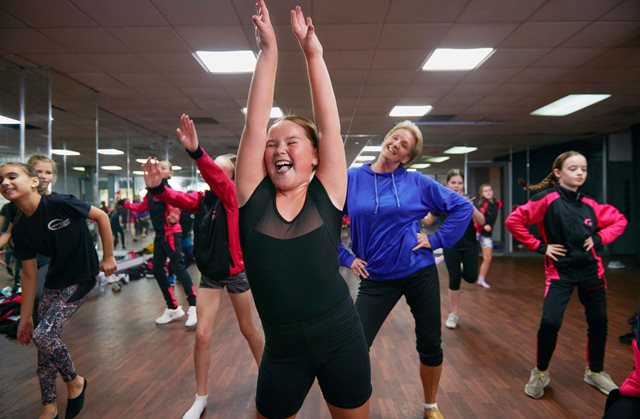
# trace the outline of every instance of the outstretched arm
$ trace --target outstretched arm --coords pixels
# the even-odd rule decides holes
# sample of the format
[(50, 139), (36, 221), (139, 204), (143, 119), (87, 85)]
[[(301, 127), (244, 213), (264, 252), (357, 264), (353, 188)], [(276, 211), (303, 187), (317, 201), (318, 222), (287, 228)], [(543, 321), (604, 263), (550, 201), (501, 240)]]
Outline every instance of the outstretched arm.
[(266, 136), (273, 99), (278, 55), (275, 35), (264, 0), (257, 0), (256, 5), (257, 14), (252, 17), (255, 29), (257, 44), (260, 49), (248, 96), (246, 119), (238, 150), (236, 178), (238, 201), (239, 206), (243, 206), (266, 174), (263, 158), (266, 145)]
[(300, 7), (296, 6), (295, 10), (291, 10), (291, 25), (306, 59), (313, 109), (314, 119), (317, 126), (319, 135), (317, 177), (322, 183), (333, 203), (337, 208), (342, 209), (345, 202), (347, 185), (346, 160), (342, 138), (337, 104), (328, 70), (324, 60), (322, 46), (315, 32), (315, 28), (310, 17), (305, 17)]

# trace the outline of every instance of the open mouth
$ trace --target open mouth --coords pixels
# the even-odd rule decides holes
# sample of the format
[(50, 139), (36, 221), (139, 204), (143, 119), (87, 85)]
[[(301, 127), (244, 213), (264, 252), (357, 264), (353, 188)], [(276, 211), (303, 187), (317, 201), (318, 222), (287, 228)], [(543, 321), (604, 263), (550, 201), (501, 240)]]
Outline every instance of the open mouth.
[(291, 169), (293, 165), (290, 161), (282, 160), (280, 160), (275, 163), (277, 173), (285, 173)]

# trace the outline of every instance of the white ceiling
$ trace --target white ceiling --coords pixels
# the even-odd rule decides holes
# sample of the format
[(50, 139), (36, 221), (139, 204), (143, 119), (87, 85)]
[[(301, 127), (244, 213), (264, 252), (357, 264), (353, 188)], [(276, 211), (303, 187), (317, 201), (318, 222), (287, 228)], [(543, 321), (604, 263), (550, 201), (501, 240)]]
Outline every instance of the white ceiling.
[[(341, 0), (272, 0), (268, 3), (281, 51), (274, 104), (285, 110), (310, 116), (311, 110), (303, 57), (289, 28), (289, 10), (298, 2), (315, 21), (339, 104), (348, 157), (351, 161), (366, 143), (376, 144), (397, 120), (387, 116), (393, 105), (432, 104), (431, 118), (442, 116), (448, 122), (435, 125), (427, 121), (421, 126), (425, 135), (425, 155), (438, 155), (451, 145), (472, 145), (480, 148), (470, 158), (484, 160), (525, 148), (623, 130), (640, 121), (640, 0)], [(199, 124), (202, 141), (211, 155), (236, 149), (241, 131), (250, 75), (210, 75), (191, 57), (194, 50), (256, 49), (251, 17), (256, 8), (251, 0), (3, 0), (0, 4), (0, 59), (29, 68), (48, 67), (79, 83), (54, 76), (54, 143), (64, 137), (66, 146), (90, 155), (95, 139), (92, 105), (97, 101), (101, 109), (101, 146), (120, 146), (127, 133), (136, 146), (133, 158), (168, 147), (172, 160), (185, 161), (173, 134), (181, 113), (216, 119), (216, 124)], [(427, 55), (436, 47), (462, 48), (493, 47), (497, 51), (474, 72), (420, 72)], [(569, 116), (560, 118), (530, 116), (529, 112), (570, 93), (609, 93), (613, 97)], [(0, 114), (17, 117), (17, 88), (15, 79), (1, 78)], [(31, 112), (46, 114), (46, 88), (28, 97)], [(125, 130), (116, 115), (131, 122)]]

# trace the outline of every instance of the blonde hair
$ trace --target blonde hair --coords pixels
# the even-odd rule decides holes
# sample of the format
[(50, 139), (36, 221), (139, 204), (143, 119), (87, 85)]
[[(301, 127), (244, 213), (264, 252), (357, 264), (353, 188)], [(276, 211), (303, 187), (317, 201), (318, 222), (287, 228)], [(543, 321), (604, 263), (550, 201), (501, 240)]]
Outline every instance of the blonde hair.
[(536, 184), (530, 185), (523, 179), (519, 179), (518, 183), (526, 190), (534, 191), (534, 192), (549, 188), (558, 185), (559, 183), (554, 173), (554, 169), (562, 170), (562, 167), (565, 161), (571, 157), (576, 156), (584, 156), (583, 154), (577, 151), (572, 150), (562, 153), (557, 156), (552, 165), (552, 169), (541, 181)]
[(317, 127), (314, 122), (307, 118), (297, 115), (286, 115), (279, 118), (274, 121), (268, 129), (281, 122), (285, 121), (289, 121), (294, 123), (302, 127), (305, 131), (308, 137), (312, 144), (314, 149), (318, 149), (319, 140), (319, 136)]
[(32, 167), (38, 162), (50, 163), (52, 167), (53, 181), (52, 183), (56, 181), (57, 177), (57, 165), (55, 161), (49, 157), (45, 155), (39, 154), (35, 154), (30, 156), (26, 164)]
[(231, 180), (235, 180), (235, 175), (236, 165), (237, 155), (232, 153), (228, 153), (228, 154), (219, 155), (218, 157), (226, 159), (231, 164), (232, 174)]
[(398, 123), (385, 135), (385, 139), (392, 135), (396, 131), (402, 129), (409, 131), (412, 135), (415, 141), (414, 147), (410, 150), (409, 155), (410, 159), (407, 163), (402, 165), (407, 165), (413, 161), (422, 151), (423, 147), (423, 136), (421, 131), (417, 125), (411, 121), (406, 120)]

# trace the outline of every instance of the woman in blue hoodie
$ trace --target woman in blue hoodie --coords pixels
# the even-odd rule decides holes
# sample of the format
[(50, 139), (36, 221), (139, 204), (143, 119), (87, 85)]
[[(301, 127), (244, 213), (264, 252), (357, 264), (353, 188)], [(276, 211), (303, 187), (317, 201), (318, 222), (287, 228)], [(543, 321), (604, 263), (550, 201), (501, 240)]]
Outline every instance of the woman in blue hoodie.
[[(425, 398), (424, 409), (425, 417), (431, 419), (443, 418), (436, 404), (436, 395), (442, 369), (441, 331), (439, 281), (433, 254), (434, 249), (451, 247), (458, 241), (471, 219), (473, 207), (467, 200), (420, 173), (407, 171), (405, 166), (421, 153), (423, 142), (421, 131), (411, 121), (403, 121), (392, 128), (384, 138), (380, 154), (375, 163), (348, 170), (348, 186), (345, 212), (350, 216), (351, 252), (341, 247), (340, 264), (350, 268), (361, 281), (356, 302), (356, 308), (363, 324), (367, 342), (370, 347), (384, 321), (399, 299), (404, 295), (416, 322), (417, 349), (420, 357), (420, 374)], [(420, 233), (420, 220), (430, 211), (441, 211), (449, 215), (440, 229), (428, 237)]]

